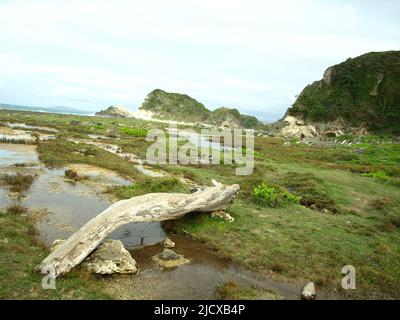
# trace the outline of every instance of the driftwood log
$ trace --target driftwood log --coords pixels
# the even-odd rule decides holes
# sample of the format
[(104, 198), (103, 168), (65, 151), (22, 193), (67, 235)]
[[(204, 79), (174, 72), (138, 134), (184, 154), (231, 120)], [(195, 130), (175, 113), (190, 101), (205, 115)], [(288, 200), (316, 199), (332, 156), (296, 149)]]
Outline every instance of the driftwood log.
[(205, 188), (192, 194), (164, 193), (154, 193), (136, 197), (126, 200), (118, 201), (94, 218), (73, 234), (61, 245), (41, 262), (38, 268), (42, 273), (47, 273), (52, 269), (52, 276), (56, 277), (60, 275), (68, 272), (75, 266), (79, 264), (115, 229), (125, 224), (136, 222), (149, 222), (170, 220), (179, 218), (190, 212), (212, 212), (226, 209), (233, 200), (240, 189), (238, 185), (226, 186), (213, 181), (214, 186)]

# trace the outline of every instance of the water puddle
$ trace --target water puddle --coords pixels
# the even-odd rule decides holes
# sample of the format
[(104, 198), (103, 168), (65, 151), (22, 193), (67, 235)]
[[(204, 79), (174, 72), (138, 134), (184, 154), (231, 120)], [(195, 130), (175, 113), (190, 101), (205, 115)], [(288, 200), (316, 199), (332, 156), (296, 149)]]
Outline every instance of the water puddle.
[(15, 143), (34, 144), (37, 139), (44, 141), (49, 140), (53, 140), (56, 138), (54, 134), (45, 133), (23, 130), (15, 129), (11, 127), (0, 127), (0, 141), (11, 143)]
[(39, 164), (35, 146), (31, 145), (9, 144), (0, 143), (0, 167), (25, 163), (35, 163)]
[(0, 141), (11, 142), (26, 143), (24, 144), (34, 143), (36, 138), (32, 136), (31, 133), (23, 130), (17, 130), (6, 127), (0, 127)]
[[(110, 171), (93, 166), (81, 165), (71, 165), (68, 169), (73, 169), (80, 173), (84, 172), (87, 178), (76, 183), (65, 178), (65, 168), (55, 169), (49, 169), (40, 165), (34, 146), (7, 144), (0, 144), (0, 174), (32, 174), (37, 176), (31, 187), (20, 200), (10, 198), (8, 188), (0, 188), (0, 207), (6, 207), (11, 204), (17, 202), (30, 209), (37, 211), (45, 210), (46, 214), (37, 223), (40, 238), (49, 246), (55, 239), (66, 239), (86, 223), (103, 211), (114, 201), (104, 192), (107, 187), (118, 185), (127, 185), (133, 183)], [(114, 231), (108, 238), (121, 240), (127, 248), (160, 242), (165, 238), (165, 234), (158, 222), (147, 223), (128, 224)], [(27, 164), (25, 167), (20, 164)]]
[[(233, 282), (243, 288), (256, 287), (271, 293), (260, 297), (262, 299), (299, 299), (304, 281), (295, 282), (282, 280), (270, 275), (262, 274), (244, 269), (219, 256), (216, 251), (199, 242), (187, 237), (175, 236), (171, 238), (177, 245), (173, 250), (191, 260), (190, 263), (174, 269), (160, 269), (152, 259), (152, 257), (162, 251), (162, 245), (158, 244), (130, 251), (141, 271), (135, 276), (120, 276), (107, 279), (109, 291), (120, 299), (150, 299), (183, 300), (187, 299), (206, 300), (215, 298), (215, 289), (227, 282)], [(319, 299), (332, 298), (329, 294), (319, 291)]]
[(59, 131), (58, 130), (53, 128), (48, 127), (36, 126), (28, 125), (24, 123), (7, 123), (7, 124), (10, 128), (14, 128), (19, 129), (19, 128), (31, 130), (40, 130), (42, 131), (55, 133)]

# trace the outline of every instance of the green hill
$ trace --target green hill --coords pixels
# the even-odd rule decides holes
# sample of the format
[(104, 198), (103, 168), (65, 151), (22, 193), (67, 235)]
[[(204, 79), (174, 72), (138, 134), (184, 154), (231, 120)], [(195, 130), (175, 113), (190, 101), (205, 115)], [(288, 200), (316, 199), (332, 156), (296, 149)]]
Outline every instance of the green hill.
[(225, 107), (221, 107), (213, 111), (210, 116), (207, 122), (216, 125), (226, 124), (232, 127), (255, 128), (261, 125), (256, 117), (249, 116), (245, 115), (241, 115), (237, 109), (233, 109)]
[(192, 122), (204, 122), (207, 120), (211, 113), (204, 105), (187, 95), (176, 93), (169, 93), (159, 89), (156, 89), (149, 93), (146, 98), (140, 109), (153, 112), (157, 118), (169, 120)]
[(288, 114), (313, 122), (328, 122), (342, 119), (352, 127), (364, 127), (371, 131), (382, 131), (394, 133), (400, 133), (400, 51), (390, 51), (388, 52), (372, 52), (353, 59), (349, 59), (342, 63), (329, 68), (325, 72), (323, 79), (315, 82), (305, 88), (292, 107), (288, 110)]
[(251, 116), (241, 115), (237, 109), (232, 109), (224, 107), (216, 109), (215, 111), (210, 111), (201, 103), (187, 95), (176, 93), (169, 93), (159, 89), (157, 89), (148, 94), (140, 109), (141, 110), (149, 111), (153, 113), (155, 118), (186, 122), (198, 122), (212, 124), (218, 126), (224, 125), (230, 127), (256, 128), (262, 124), (256, 118)]

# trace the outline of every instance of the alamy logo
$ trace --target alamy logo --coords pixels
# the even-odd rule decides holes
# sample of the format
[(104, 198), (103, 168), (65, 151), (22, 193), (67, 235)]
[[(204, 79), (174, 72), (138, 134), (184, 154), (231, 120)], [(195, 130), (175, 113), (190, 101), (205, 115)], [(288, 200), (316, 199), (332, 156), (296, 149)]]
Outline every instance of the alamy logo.
[(146, 140), (150, 142), (154, 142), (147, 150), (146, 158), (149, 163), (154, 165), (167, 164), (175, 165), (176, 164), (186, 165), (191, 164), (201, 165), (220, 164), (235, 164), (236, 175), (244, 176), (253, 174), (254, 164), (254, 130), (250, 130), (234, 129), (230, 130), (202, 129), (200, 133), (190, 129), (178, 130), (175, 124), (170, 123), (168, 131), (157, 129), (149, 130)]
[(345, 275), (342, 280), (342, 288), (346, 290), (355, 290), (356, 288), (356, 271), (355, 267), (350, 265), (347, 265), (342, 268), (342, 274)]
[(44, 290), (48, 290), (50, 289), (55, 290), (56, 288), (56, 275), (55, 268), (51, 265), (47, 265), (49, 266), (45, 266), (41, 269), (41, 273), (46, 275), (42, 278), (42, 287)]

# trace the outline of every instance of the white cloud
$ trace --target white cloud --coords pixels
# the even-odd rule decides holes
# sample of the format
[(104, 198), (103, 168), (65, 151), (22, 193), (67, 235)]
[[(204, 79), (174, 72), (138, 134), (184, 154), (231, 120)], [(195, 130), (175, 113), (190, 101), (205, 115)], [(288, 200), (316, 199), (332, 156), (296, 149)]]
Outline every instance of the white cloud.
[(246, 112), (274, 115), (283, 114), (295, 96), (307, 83), (322, 77), (322, 73), (328, 66), (369, 51), (380, 51), (400, 48), (400, 40), (396, 34), (400, 24), (395, 8), (400, 9), (398, 2), (380, 3), (378, 12), (375, 1), (351, 2), (338, 0), (329, 2), (240, 0), (203, 1), (187, 0), (151, 1), (55, 0), (13, 0), (0, 3), (0, 72), (3, 84), (1, 96), (16, 103), (21, 96), (43, 104), (67, 104), (72, 100), (85, 108), (97, 108), (109, 103), (122, 103), (136, 108), (150, 90), (157, 88), (186, 93), (205, 103), (210, 109), (226, 104)]

